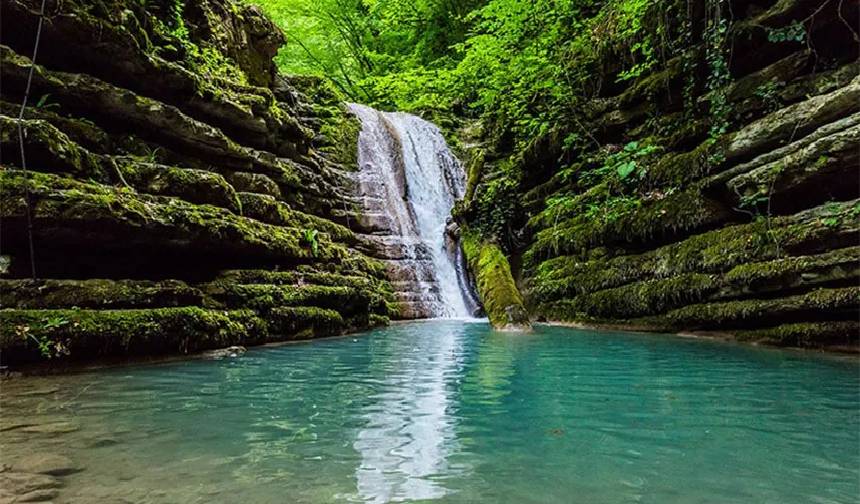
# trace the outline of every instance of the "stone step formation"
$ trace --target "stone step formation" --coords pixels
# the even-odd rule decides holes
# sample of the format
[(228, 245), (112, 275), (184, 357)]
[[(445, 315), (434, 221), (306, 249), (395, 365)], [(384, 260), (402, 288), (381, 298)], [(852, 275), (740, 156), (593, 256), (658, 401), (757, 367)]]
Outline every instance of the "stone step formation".
[[(4, 363), (18, 364), (51, 358), (69, 360), (163, 354), (331, 335), (387, 323), (394, 299), (383, 264), (360, 250), (358, 238), (335, 213), (352, 190), (348, 173), (355, 168), (356, 126), (319, 79), (286, 77), (277, 73), (271, 59), (284, 40), (279, 30), (255, 8), (229, 0), (197, 2), (178, 19), (161, 4), (122, 1), (49, 3), (23, 124), (26, 173), (19, 152), (17, 116), (27, 83), (40, 2), (12, 0), (3, 4), (2, 29), (3, 96), (0, 105), (2, 255), (0, 346)], [(26, 214), (32, 214), (37, 280), (31, 279)]]

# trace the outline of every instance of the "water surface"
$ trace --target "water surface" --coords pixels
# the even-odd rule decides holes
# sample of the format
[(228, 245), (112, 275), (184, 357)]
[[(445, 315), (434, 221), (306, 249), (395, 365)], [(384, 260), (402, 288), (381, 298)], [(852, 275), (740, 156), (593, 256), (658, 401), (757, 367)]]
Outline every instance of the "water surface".
[(594, 332), (539, 326), (533, 335), (500, 334), (481, 323), (435, 321), (395, 325), (363, 335), (251, 350), (242, 358), (217, 361), (199, 360), (109, 369), (66, 376), (19, 379), (2, 383), (1, 462), (11, 464), (27, 453), (57, 453), (70, 457), (85, 470), (62, 478), (64, 486), (55, 502), (249, 503), (388, 502), (392, 501), (517, 503), (542, 502), (620, 503), (852, 503), (860, 501), (860, 372), (857, 360), (662, 336)]

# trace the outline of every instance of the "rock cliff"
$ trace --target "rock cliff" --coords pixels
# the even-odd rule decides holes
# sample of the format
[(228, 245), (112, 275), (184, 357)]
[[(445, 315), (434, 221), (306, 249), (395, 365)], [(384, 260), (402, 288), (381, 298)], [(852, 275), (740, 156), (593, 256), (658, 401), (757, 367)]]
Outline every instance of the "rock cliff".
[[(460, 220), (493, 233), (505, 247), (533, 318), (643, 330), (700, 332), (750, 341), (791, 346), (857, 348), (860, 311), (860, 199), (860, 86), (858, 4), (799, 0), (731, 1), (723, 20), (713, 18), (709, 1), (667, 2), (666, 8), (689, 17), (689, 25), (666, 27), (665, 36), (687, 37), (686, 52), (663, 55), (653, 70), (627, 81), (613, 81), (614, 60), (603, 61), (606, 74), (575, 124), (562, 124), (513, 154), (501, 137), (482, 149), (473, 149), (469, 197), (460, 210)], [(504, 163), (513, 164), (521, 176), (511, 188), (494, 184)], [(504, 211), (510, 213), (508, 231), (496, 231), (484, 223)]]
[[(0, 346), (4, 362), (17, 363), (50, 357), (70, 359), (196, 351), (209, 348), (329, 335), (386, 323), (392, 294), (381, 264), (358, 250), (356, 237), (333, 209), (342, 209), (355, 159), (355, 136), (323, 84), (313, 79), (291, 79), (278, 74), (271, 59), (284, 40), (279, 30), (256, 9), (231, 0), (48, 1), (35, 66), (31, 61), (42, 2), (35, 0), (2, 0), (2, 65), (0, 207), (3, 267), (0, 283)], [(16, 121), (32, 67), (30, 99), (20, 124)], [(28, 213), (32, 224), (34, 262), (29, 253)], [(23, 135), (23, 160), (19, 142), (18, 125)]]

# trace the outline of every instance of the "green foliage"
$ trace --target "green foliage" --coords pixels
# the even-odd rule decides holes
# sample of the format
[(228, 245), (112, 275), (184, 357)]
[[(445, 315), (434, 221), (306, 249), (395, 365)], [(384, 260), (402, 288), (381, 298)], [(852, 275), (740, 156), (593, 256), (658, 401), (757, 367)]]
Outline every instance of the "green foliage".
[(35, 343), (41, 356), (47, 359), (51, 359), (69, 355), (69, 351), (66, 344), (60, 339), (52, 336), (63, 327), (71, 323), (66, 317), (59, 315), (47, 315), (34, 322), (36, 324), (20, 324), (15, 326), (15, 332), (18, 337), (25, 340), (29, 340)]
[(35, 105), (35, 108), (44, 110), (48, 110), (55, 109), (59, 108), (59, 104), (50, 101), (50, 94), (45, 94), (40, 97)]
[[(729, 71), (726, 45), (729, 22), (723, 17), (720, 0), (711, 0), (713, 13), (706, 30), (706, 59), (709, 71), (706, 86), (707, 90), (710, 94), (710, 113), (711, 119), (710, 138), (715, 141), (728, 131), (729, 123), (729, 115), (731, 110), (725, 88), (731, 79)], [(721, 161), (718, 155), (713, 161), (717, 163)]]
[(165, 19), (152, 18), (156, 21), (155, 31), (167, 41), (164, 45), (158, 45), (153, 48), (155, 52), (176, 57), (182, 59), (202, 77), (207, 81), (214, 80), (224, 80), (243, 85), (248, 85), (247, 76), (234, 62), (215, 47), (201, 46), (193, 42), (190, 37), (190, 33), (184, 18), (185, 4), (186, 0), (172, 0)]
[[(285, 72), (318, 74), (332, 79), (349, 98), (383, 108), (431, 114), (439, 110), (482, 119), (490, 141), (509, 157), (497, 161), (476, 180), (467, 218), (474, 230), (506, 247), (516, 246), (522, 222), (521, 185), (535, 168), (529, 150), (542, 150), (546, 140), (563, 153), (556, 179), (564, 186), (547, 199), (543, 222), (587, 215), (602, 224), (614, 223), (651, 200), (660, 199), (700, 176), (708, 167), (723, 162), (719, 141), (731, 127), (731, 109), (725, 91), (732, 78), (729, 70), (731, 14), (726, 0), (707, 0), (704, 33), (696, 33), (687, 2), (637, 0), (248, 0), (259, 4), (286, 31), (288, 42), (278, 63)], [(601, 98), (620, 92), (632, 81), (626, 101), (660, 93), (671, 79), (702, 74), (703, 83), (691, 77), (684, 87), (684, 109), (696, 110), (700, 103), (694, 98), (704, 92), (709, 109), (710, 140), (706, 158), (692, 175), (672, 172), (670, 184), (655, 184), (648, 171), (661, 148), (640, 134), (632, 134), (625, 146), (597, 146), (602, 154), (594, 157), (595, 147), (585, 112)], [(702, 53), (691, 50), (702, 35)]]
[(784, 42), (803, 42), (807, 36), (805, 26), (796, 20), (795, 19), (792, 23), (784, 27), (776, 29), (768, 29), (768, 40), (775, 43)]
[(310, 246), (312, 255), (315, 258), (318, 254), (319, 246), (318, 235), (319, 233), (317, 229), (305, 229), (303, 235), (303, 241), (306, 245)]
[(636, 141), (632, 141), (625, 145), (623, 149), (616, 153), (612, 154), (608, 157), (604, 167), (608, 167), (616, 173), (621, 181), (626, 181), (633, 173), (641, 180), (647, 173), (647, 169), (643, 166), (641, 166), (639, 160), (659, 150), (659, 147), (652, 145), (641, 145)]
[(782, 81), (771, 80), (761, 85), (755, 90), (754, 95), (761, 100), (762, 103), (765, 107), (766, 111), (771, 112), (778, 110), (781, 105), (779, 94), (785, 86), (787, 84)]
[(491, 237), (503, 242), (505, 237), (510, 236), (511, 222), (519, 210), (518, 184), (511, 176), (504, 176), (492, 180), (482, 188), (477, 198), (478, 218), (476, 226), (483, 236)]

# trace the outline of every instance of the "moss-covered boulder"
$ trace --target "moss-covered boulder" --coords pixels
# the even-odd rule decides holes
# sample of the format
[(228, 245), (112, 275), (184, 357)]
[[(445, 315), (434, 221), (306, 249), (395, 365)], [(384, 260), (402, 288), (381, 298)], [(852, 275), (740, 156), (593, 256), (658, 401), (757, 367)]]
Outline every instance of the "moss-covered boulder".
[(510, 331), (527, 331), (531, 328), (528, 314), (524, 306), (523, 299), (514, 281), (508, 261), (501, 250), (497, 245), (482, 241), (480, 237), (468, 232), (461, 234), (461, 245), (467, 260), (474, 275), (479, 296), (492, 326), (497, 330)]

